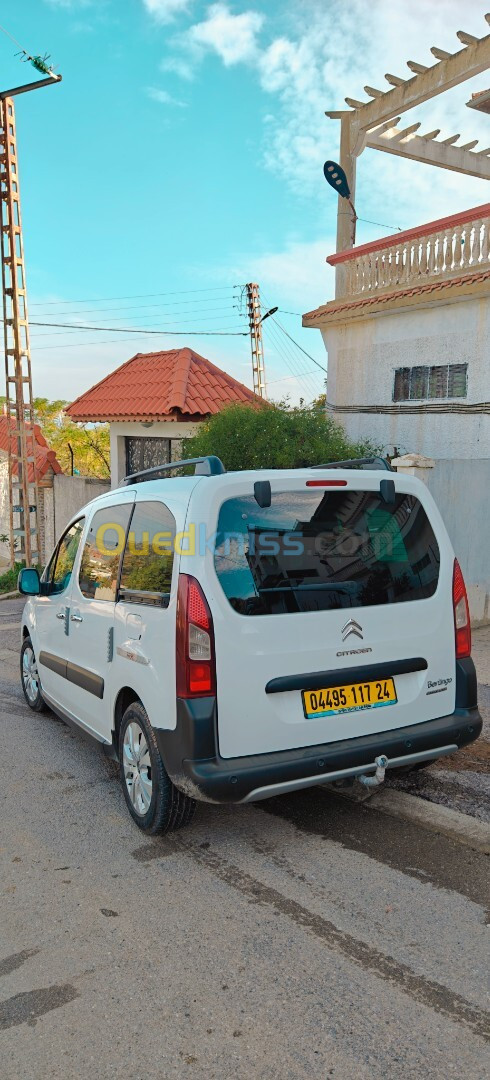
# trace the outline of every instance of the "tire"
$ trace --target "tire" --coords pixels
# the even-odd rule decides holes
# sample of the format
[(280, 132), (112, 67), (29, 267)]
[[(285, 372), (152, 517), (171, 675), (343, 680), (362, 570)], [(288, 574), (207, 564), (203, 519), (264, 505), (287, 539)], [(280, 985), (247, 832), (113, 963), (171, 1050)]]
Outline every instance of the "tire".
[(25, 699), (30, 708), (34, 711), (40, 713), (46, 711), (48, 707), (42, 696), (40, 679), (37, 667), (37, 663), (32, 642), (29, 636), (26, 636), (23, 641), (20, 656), (20, 663), (21, 683)]
[(123, 716), (119, 736), (119, 755), (121, 784), (130, 814), (140, 829), (150, 835), (172, 831), (190, 823), (195, 812), (196, 804), (194, 800), (177, 789), (166, 772), (158, 747), (154, 733), (143, 705), (136, 701), (127, 708)]

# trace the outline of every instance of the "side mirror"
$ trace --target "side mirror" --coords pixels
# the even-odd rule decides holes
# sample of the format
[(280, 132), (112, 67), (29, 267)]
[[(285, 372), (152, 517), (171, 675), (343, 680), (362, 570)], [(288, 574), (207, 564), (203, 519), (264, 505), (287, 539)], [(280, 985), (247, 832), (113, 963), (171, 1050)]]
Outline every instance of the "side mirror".
[(17, 586), (19, 593), (26, 595), (39, 595), (40, 591), (40, 580), (38, 570), (35, 568), (22, 568), (19, 574)]

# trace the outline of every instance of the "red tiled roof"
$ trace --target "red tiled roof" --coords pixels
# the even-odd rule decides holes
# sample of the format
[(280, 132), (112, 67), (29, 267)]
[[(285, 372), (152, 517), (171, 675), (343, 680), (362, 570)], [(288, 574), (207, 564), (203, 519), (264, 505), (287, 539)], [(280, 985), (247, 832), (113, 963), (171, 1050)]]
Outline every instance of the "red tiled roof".
[[(36, 447), (35, 451), (37, 478), (39, 480), (43, 478), (50, 466), (57, 475), (63, 471), (57, 459), (55, 451), (50, 449), (43, 435), (39, 426), (35, 424), (34, 428)], [(0, 452), (8, 453), (8, 420), (6, 415), (0, 415)], [(31, 484), (34, 480), (34, 472), (32, 463), (30, 463), (28, 477)]]
[(315, 319), (340, 313), (344, 311), (357, 309), (362, 312), (366, 308), (373, 307), (387, 302), (438, 291), (454, 286), (472, 284), (490, 279), (490, 269), (465, 274), (458, 277), (433, 281), (419, 285), (395, 290), (385, 293), (379, 294), (375, 292), (355, 300), (344, 300), (338, 303), (333, 301), (303, 315), (303, 325), (307, 326)]
[(261, 404), (262, 400), (244, 385), (203, 357), (187, 348), (136, 355), (75, 400), (66, 411), (74, 421), (160, 420), (200, 420), (220, 411), (223, 406), (234, 403)]

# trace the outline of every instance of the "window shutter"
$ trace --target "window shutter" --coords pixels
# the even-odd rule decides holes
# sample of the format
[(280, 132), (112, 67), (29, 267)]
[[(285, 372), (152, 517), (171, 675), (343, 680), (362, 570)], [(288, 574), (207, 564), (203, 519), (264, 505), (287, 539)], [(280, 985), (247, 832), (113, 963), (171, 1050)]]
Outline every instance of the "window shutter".
[(395, 370), (394, 386), (393, 393), (393, 401), (403, 401), (409, 399), (410, 379), (410, 368), (400, 368)]
[(424, 366), (416, 366), (411, 369), (410, 388), (410, 399), (420, 399), (428, 397), (428, 378), (429, 368)]
[(454, 364), (449, 366), (448, 397), (467, 397), (467, 364)]
[(434, 366), (430, 368), (429, 387), (429, 398), (446, 398), (448, 395), (448, 365), (441, 366)]

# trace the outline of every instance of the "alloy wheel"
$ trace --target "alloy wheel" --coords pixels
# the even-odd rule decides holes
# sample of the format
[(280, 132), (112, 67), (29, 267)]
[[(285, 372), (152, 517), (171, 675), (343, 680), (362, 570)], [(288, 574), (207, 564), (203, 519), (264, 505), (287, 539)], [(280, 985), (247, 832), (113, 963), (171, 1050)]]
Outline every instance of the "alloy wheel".
[(140, 816), (146, 815), (150, 806), (152, 795), (151, 762), (148, 744), (143, 730), (136, 721), (131, 721), (125, 730), (123, 742), (123, 766), (125, 783), (133, 807)]
[(22, 661), (22, 676), (25, 692), (30, 702), (35, 702), (39, 692), (39, 678), (35, 656), (32, 648), (28, 645), (24, 651)]

